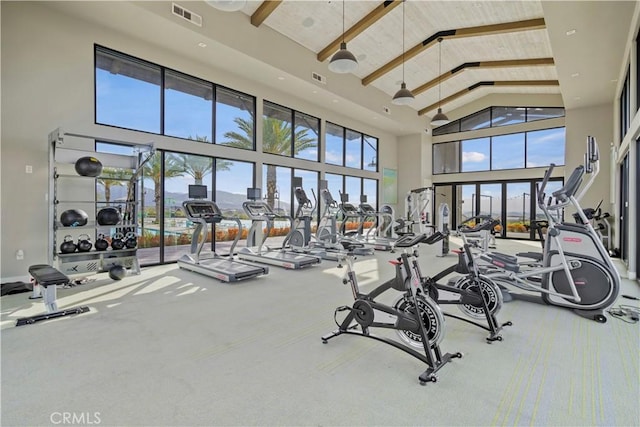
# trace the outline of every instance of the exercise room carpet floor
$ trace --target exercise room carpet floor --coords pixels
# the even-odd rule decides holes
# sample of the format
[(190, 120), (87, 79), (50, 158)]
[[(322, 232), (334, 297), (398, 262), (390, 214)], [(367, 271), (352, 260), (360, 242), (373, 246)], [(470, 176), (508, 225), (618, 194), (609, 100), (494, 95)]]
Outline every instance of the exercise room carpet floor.
[[(15, 328), (15, 319), (43, 312), (42, 302), (28, 300), (28, 293), (2, 297), (1, 334), (1, 425), (6, 426), (35, 426), (71, 424), (111, 426), (338, 425), (416, 425), (477, 426), (494, 425), (631, 426), (640, 424), (639, 383), (640, 323), (630, 324), (611, 316), (605, 325), (579, 317), (570, 310), (521, 301), (506, 302), (497, 318), (515, 323), (501, 332), (505, 341), (486, 344), (486, 331), (447, 317), (442, 351), (465, 353), (438, 372), (438, 382), (420, 386), (417, 377), (426, 368), (415, 358), (374, 340), (344, 334), (322, 345), (321, 336), (335, 329), (334, 308), (354, 302), (349, 288), (340, 282), (344, 271), (327, 260), (318, 266), (296, 272), (272, 267), (268, 276), (229, 285), (170, 265), (142, 269), (142, 274), (114, 282), (105, 273), (93, 276), (95, 282), (58, 291), (59, 308), (88, 305), (90, 313)], [(355, 265), (363, 292), (367, 292), (394, 273), (387, 261), (396, 255), (380, 252), (370, 257), (359, 257)], [(435, 257), (435, 248), (422, 246), (420, 262), (424, 274), (434, 274), (457, 260), (454, 255)], [(532, 248), (524, 243), (498, 241), (500, 251), (511, 253)], [(623, 279), (622, 294), (640, 296), (638, 283)], [(639, 302), (621, 298), (617, 303), (637, 306)], [(443, 310), (459, 313), (454, 306)]]

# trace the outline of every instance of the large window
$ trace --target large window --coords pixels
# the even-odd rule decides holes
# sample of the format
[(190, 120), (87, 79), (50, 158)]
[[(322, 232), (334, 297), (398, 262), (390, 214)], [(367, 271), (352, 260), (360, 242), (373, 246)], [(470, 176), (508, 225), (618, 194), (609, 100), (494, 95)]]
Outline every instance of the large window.
[(246, 200), (247, 188), (254, 188), (254, 176), (255, 164), (247, 162), (219, 158), (215, 160), (215, 184), (216, 190), (214, 198), (218, 206), (225, 216), (244, 216), (244, 211), (241, 204)]
[(291, 156), (292, 150), (292, 113), (291, 109), (274, 104), (265, 101), (263, 108), (263, 152), (273, 154), (287, 156)]
[[(294, 178), (302, 178), (302, 186), (308, 199), (311, 201), (312, 205), (310, 208), (306, 207), (302, 209), (302, 215), (307, 215), (311, 216), (310, 226), (312, 231), (315, 231), (320, 212), (317, 208), (319, 189), (318, 191), (319, 177), (319, 172), (300, 169), (294, 169), (293, 174)], [(294, 194), (293, 196), (293, 214), (294, 218), (299, 209), (299, 205)]]
[[(318, 161), (318, 151), (320, 120), (316, 118), (267, 101), (265, 100), (263, 110), (263, 152), (273, 154), (309, 160)], [(293, 133), (291, 128), (296, 129)]]
[(371, 171), (378, 171), (378, 139), (370, 136), (364, 135), (363, 154), (363, 169)]
[[(265, 153), (313, 162), (320, 162), (321, 122), (319, 118), (264, 100), (263, 116), (256, 118), (256, 100), (253, 96), (171, 69), (95, 45), (94, 50), (95, 58), (95, 123), (206, 143), (225, 145), (232, 148), (256, 150), (256, 127), (261, 124), (263, 138), (261, 145)], [(318, 194), (320, 170), (293, 169), (290, 164), (281, 166), (274, 155), (270, 157), (275, 162), (264, 163), (262, 171), (255, 171), (255, 164), (244, 162), (242, 151), (225, 150), (225, 158), (190, 153), (195, 143), (176, 144), (175, 152), (159, 150), (147, 164), (135, 189), (141, 202), (138, 212), (141, 260), (144, 265), (174, 261), (189, 249), (182, 248), (190, 242), (193, 224), (186, 220), (181, 206), (188, 193), (188, 184), (206, 184), (209, 194), (226, 216), (240, 217), (246, 229), (249, 225), (241, 204), (246, 198), (246, 189), (255, 186), (255, 174), (262, 173), (262, 197), (273, 209), (289, 215), (295, 213), (291, 178), (302, 175), (308, 195)], [(325, 134), (326, 143), (325, 150), (326, 163), (338, 166), (350, 175), (358, 175), (357, 171), (378, 171), (378, 138), (334, 124), (327, 123)], [(352, 200), (357, 204), (363, 191), (368, 192), (368, 203), (377, 204), (377, 180), (345, 175), (326, 176), (335, 198), (339, 199), (339, 191), (352, 191)], [(122, 197), (127, 190), (120, 172), (107, 169), (96, 187), (97, 199), (103, 203)], [(235, 222), (224, 221), (215, 225), (211, 237), (212, 249), (227, 242), (240, 232)], [(100, 143), (96, 149), (117, 154), (132, 148)], [(282, 232), (289, 227), (288, 221), (274, 224)]]
[(541, 167), (545, 167), (552, 163), (559, 165), (565, 165), (565, 152), (566, 130), (563, 126), (562, 128), (547, 129), (538, 131), (527, 132), (526, 149), (526, 168)]
[(491, 127), (505, 126), (513, 124), (524, 123), (526, 119), (526, 109), (523, 107), (493, 107), (492, 112), (491, 123)]
[(460, 120), (460, 131), (467, 131), (486, 128), (491, 125), (491, 109), (487, 107), (487, 109), (477, 112)]
[(620, 141), (623, 140), (630, 126), (631, 119), (630, 84), (630, 67), (627, 67), (624, 84), (622, 90), (619, 101), (620, 107)]
[(95, 63), (96, 123), (206, 142), (212, 142), (250, 150), (255, 149), (255, 98), (251, 96), (175, 71), (101, 47), (95, 46)]
[[(552, 163), (559, 165), (564, 165), (565, 159), (565, 127), (549, 129), (466, 140), (433, 144), (433, 174), (440, 174), (449, 173), (544, 167)], [(460, 145), (462, 153), (459, 157), (457, 150)]]
[(294, 144), (294, 157), (300, 159), (310, 160), (315, 162), (319, 161), (320, 129), (320, 119), (300, 112), (295, 111), (294, 116), (295, 137)]
[(461, 141), (462, 149), (462, 164), (461, 172), (482, 171), (489, 170), (490, 165), (489, 161), (491, 156), (490, 151), (490, 138), (481, 138), (469, 140)]
[(255, 150), (255, 98), (226, 88), (216, 87), (216, 96), (215, 125), (216, 144), (222, 144), (244, 149)]
[(345, 166), (355, 168), (362, 169), (362, 134), (358, 132), (347, 129), (346, 131), (345, 150)]
[(434, 136), (469, 131), (494, 127), (498, 127), (560, 117), (564, 117), (566, 111), (561, 107), (510, 107), (494, 106), (479, 111), (447, 124), (436, 128), (432, 131)]
[(291, 168), (268, 164), (263, 165), (263, 175), (262, 180), (263, 184), (262, 193), (263, 197), (266, 202), (274, 211), (290, 215), (292, 210), (292, 170)]
[(344, 128), (340, 126), (327, 122), (326, 124), (325, 141), (326, 145), (325, 156), (325, 164), (343, 165), (344, 161), (344, 143), (343, 145), (344, 137)]
[(366, 170), (378, 171), (378, 159), (377, 155), (378, 145), (378, 139), (350, 129), (327, 122), (326, 127), (325, 139), (326, 143), (325, 160), (326, 163)]
[(160, 113), (161, 101), (161, 67), (126, 56), (97, 46), (95, 52), (95, 68), (96, 122), (100, 124), (115, 126), (156, 133), (161, 133)]
[(459, 149), (460, 144), (457, 140), (453, 142), (449, 142), (436, 144), (433, 145), (433, 174), (457, 173), (460, 172)]
[(525, 167), (525, 134), (521, 133), (498, 136), (491, 137), (491, 170), (510, 169), (520, 169)]
[[(242, 205), (246, 200), (247, 188), (254, 187), (255, 166), (253, 163), (217, 158), (215, 162), (215, 201), (219, 208), (226, 217), (239, 217), (242, 221), (242, 229), (238, 246), (246, 246), (246, 239), (251, 223), (247, 218)], [(237, 221), (224, 220), (215, 225), (215, 248), (217, 253), (222, 254), (229, 253), (232, 242), (238, 231)]]
[[(194, 229), (194, 224), (187, 220), (181, 203), (188, 199), (188, 191), (189, 185), (207, 185), (209, 195), (212, 187), (213, 159), (209, 157), (187, 154), (165, 153), (163, 169), (164, 173), (163, 217), (162, 239), (164, 246), (164, 262), (175, 261), (189, 251)], [(207, 235), (207, 241), (212, 242), (212, 235)], [(156, 203), (156, 215), (160, 205)]]
[(205, 142), (213, 142), (212, 133), (213, 89), (212, 84), (173, 71), (167, 70), (165, 74), (164, 113), (165, 135)]

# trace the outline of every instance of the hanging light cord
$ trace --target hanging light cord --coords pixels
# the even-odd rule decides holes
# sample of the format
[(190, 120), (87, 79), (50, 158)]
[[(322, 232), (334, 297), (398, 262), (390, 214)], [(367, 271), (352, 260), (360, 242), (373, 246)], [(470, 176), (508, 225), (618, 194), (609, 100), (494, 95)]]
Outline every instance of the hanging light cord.
[(403, 4), (402, 5), (402, 33), (403, 31), (402, 42), (402, 82), (405, 83), (405, 1), (407, 0), (402, 0)]
[(342, 43), (345, 43), (345, 0), (343, 0), (343, 18), (342, 16), (343, 24), (342, 41)]
[(438, 37), (439, 49), (439, 68), (438, 77), (439, 83), (438, 81), (439, 95), (439, 100), (438, 107), (440, 110), (441, 106), (441, 59), (442, 55), (441, 54), (441, 47), (442, 37), (440, 37), (439, 39)]

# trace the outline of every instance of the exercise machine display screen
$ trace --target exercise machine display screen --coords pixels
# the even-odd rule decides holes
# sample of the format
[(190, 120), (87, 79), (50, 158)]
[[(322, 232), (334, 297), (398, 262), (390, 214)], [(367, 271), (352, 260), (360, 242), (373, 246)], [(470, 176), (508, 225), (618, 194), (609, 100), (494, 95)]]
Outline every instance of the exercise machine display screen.
[(207, 198), (207, 186), (205, 185), (189, 185), (188, 188), (188, 195), (190, 199), (203, 199)]
[(267, 204), (260, 203), (245, 203), (248, 213), (252, 216), (257, 217), (274, 216), (273, 211), (271, 211)]
[(198, 218), (216, 216), (221, 216), (221, 213), (217, 206), (211, 202), (207, 203), (190, 203), (186, 204), (187, 214), (190, 218)]

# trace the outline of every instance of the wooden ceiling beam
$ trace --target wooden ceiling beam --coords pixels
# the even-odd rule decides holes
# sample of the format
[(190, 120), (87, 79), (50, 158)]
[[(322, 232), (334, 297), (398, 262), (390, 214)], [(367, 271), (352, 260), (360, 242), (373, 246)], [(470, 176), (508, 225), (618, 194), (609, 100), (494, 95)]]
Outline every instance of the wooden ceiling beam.
[(259, 27), (282, 2), (282, 0), (267, 0), (262, 2), (262, 3), (258, 8), (252, 15), (250, 19), (252, 26)]
[(559, 82), (556, 80), (514, 80), (512, 81), (485, 81), (479, 82), (449, 96), (418, 111), (419, 116), (423, 115), (430, 111), (434, 110), (443, 105), (461, 97), (474, 90), (480, 87), (487, 86), (558, 86)]
[(388, 0), (383, 2), (350, 28), (345, 31), (344, 36), (342, 34), (319, 52), (317, 55), (317, 60), (322, 62), (332, 56), (339, 48), (341, 42), (348, 42), (352, 40), (367, 29), (376, 22), (402, 3), (402, 0)]
[(366, 86), (395, 68), (401, 65), (404, 59), (405, 62), (425, 51), (432, 46), (438, 43), (438, 39), (456, 39), (470, 37), (474, 37), (514, 32), (536, 30), (545, 28), (544, 18), (538, 18), (527, 20), (496, 24), (441, 31), (434, 34), (408, 50), (381, 67), (362, 79), (362, 85)]
[(417, 87), (411, 91), (414, 96), (416, 96), (436, 86), (440, 83), (449, 79), (469, 68), (497, 68), (520, 67), (541, 66), (554, 65), (554, 58), (533, 58), (531, 59), (501, 60), (493, 61), (482, 61), (465, 63)]

